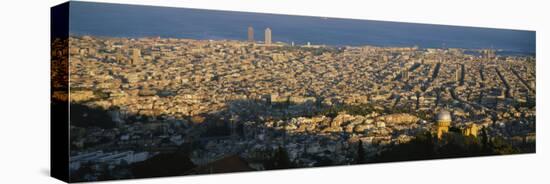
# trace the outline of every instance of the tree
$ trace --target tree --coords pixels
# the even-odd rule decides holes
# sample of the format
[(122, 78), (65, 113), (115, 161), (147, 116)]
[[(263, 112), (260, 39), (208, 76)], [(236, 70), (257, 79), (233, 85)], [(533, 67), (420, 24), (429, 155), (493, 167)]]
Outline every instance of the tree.
[(108, 165), (105, 164), (101, 166), (101, 170), (99, 172), (98, 180), (107, 180), (114, 179), (114, 178), (111, 174), (111, 172), (108, 166)]
[(106, 129), (115, 128), (116, 124), (112, 119), (112, 118), (108, 111), (100, 108), (91, 107), (81, 104), (71, 103), (70, 106), (71, 113), (70, 120), (72, 125), (85, 128), (92, 127), (97, 127)]
[(283, 147), (279, 146), (278, 148), (270, 159), (265, 162), (264, 165), (266, 169), (284, 169), (291, 168), (292, 165), (287, 152), (286, 151)]
[(182, 152), (177, 152), (175, 153), (162, 153), (142, 162), (135, 163), (130, 166), (132, 172), (135, 178), (153, 177), (166, 176), (172, 176), (183, 175), (188, 171), (196, 167), (187, 154)]
[(485, 154), (490, 154), (491, 152), (489, 142), (489, 138), (486, 127), (483, 127), (481, 130), (481, 136), (482, 152)]
[(88, 162), (86, 163), (82, 163), (81, 167), (72, 174), (71, 175), (71, 181), (77, 182), (82, 181), (87, 181), (85, 177), (92, 174), (96, 171), (93, 169), (93, 164), (92, 164)]
[(356, 159), (355, 160), (356, 164), (360, 164), (365, 163), (365, 153), (363, 145), (361, 139), (358, 144)]
[(275, 159), (275, 169), (281, 169), (290, 168), (291, 166), (290, 160), (287, 152), (285, 149), (279, 146)]
[(495, 154), (499, 155), (514, 154), (519, 153), (519, 151), (518, 149), (513, 147), (512, 145), (508, 143), (501, 137), (496, 137), (490, 142), (492, 149), (492, 153)]
[(482, 128), (481, 138), (470, 136), (465, 136), (460, 133), (453, 132), (449, 132), (445, 138), (436, 142), (430, 132), (421, 133), (416, 135), (411, 141), (403, 144), (393, 145), (386, 150), (377, 155), (371, 160), (374, 162), (381, 162), (400, 161), (443, 158), (467, 157), (471, 156), (500, 155), (520, 153), (520, 150), (509, 143), (503, 138), (498, 136), (493, 138), (489, 138), (486, 129)]

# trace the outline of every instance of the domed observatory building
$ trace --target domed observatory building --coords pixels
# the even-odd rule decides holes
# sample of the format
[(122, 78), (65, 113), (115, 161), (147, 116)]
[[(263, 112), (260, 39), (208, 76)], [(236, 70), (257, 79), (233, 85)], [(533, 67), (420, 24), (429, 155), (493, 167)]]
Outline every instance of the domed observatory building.
[(439, 112), (436, 117), (436, 121), (437, 135), (438, 139), (441, 139), (443, 134), (448, 132), (452, 120), (451, 118), (451, 114), (449, 111), (443, 110)]

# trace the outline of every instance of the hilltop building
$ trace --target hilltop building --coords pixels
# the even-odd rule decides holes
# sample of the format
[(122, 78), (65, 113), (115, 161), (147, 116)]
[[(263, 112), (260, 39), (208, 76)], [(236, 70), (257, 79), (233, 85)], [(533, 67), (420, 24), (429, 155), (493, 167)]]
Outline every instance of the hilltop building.
[(445, 110), (441, 111), (437, 114), (436, 119), (437, 135), (438, 139), (441, 139), (443, 134), (448, 132), (449, 130), (450, 125), (452, 121), (450, 112)]

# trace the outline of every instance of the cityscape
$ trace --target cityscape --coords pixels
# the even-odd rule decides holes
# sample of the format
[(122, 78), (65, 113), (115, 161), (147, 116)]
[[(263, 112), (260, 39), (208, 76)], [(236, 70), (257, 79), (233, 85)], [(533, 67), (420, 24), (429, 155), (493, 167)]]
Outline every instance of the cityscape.
[[(507, 55), (499, 53), (499, 48), (468, 49), (447, 47), (427, 48), (417, 46), (331, 45), (313, 40), (300, 44), (278, 40), (278, 29), (249, 25), (241, 28), (245, 32), (240, 39), (210, 39), (174, 38), (154, 36), (134, 38), (85, 35), (71, 35), (68, 40), (56, 39), (52, 44), (52, 67), (52, 79), (68, 81), (69, 95), (53, 92), (53, 100), (70, 100), (70, 176), (72, 181), (87, 181), (284, 169), (462, 157), (535, 153), (536, 133), (536, 60), (534, 55)], [(69, 58), (58, 57), (64, 53), (68, 53)], [(63, 86), (54, 82), (53, 88)]]

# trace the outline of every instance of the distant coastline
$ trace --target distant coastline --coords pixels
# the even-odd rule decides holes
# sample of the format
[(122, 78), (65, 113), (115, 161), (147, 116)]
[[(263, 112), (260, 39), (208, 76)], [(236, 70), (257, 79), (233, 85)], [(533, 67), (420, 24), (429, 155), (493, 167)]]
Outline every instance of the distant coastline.
[[(480, 55), (479, 51), (489, 48), (445, 48), (441, 47), (437, 48), (438, 47), (428, 48), (420, 47), (417, 45), (390, 45), (382, 46), (370, 44), (366, 44), (362, 45), (323, 45), (329, 47), (366, 47), (395, 48), (408, 48), (417, 47), (422, 50), (429, 49), (463, 49), (464, 53), (470, 55), (478, 56)], [(96, 38), (107, 39), (141, 39), (150, 38), (173, 39), (181, 39), (198, 40), (209, 41), (207, 40), (218, 41), (229, 41), (246, 42), (246, 40), (222, 39), (201, 39), (181, 37), (168, 37), (154, 36), (132, 37), (122, 36), (118, 37), (114, 36), (100, 36), (88, 34), (79, 34), (71, 33), (69, 37), (75, 37), (92, 36)], [(495, 49), (496, 55), (503, 56), (509, 56), (530, 57), (536, 57), (536, 53), (532, 52), (510, 51)], [(280, 42), (278, 42), (289, 45), (292, 43)], [(302, 46), (306, 44), (301, 45), (296, 46)]]

